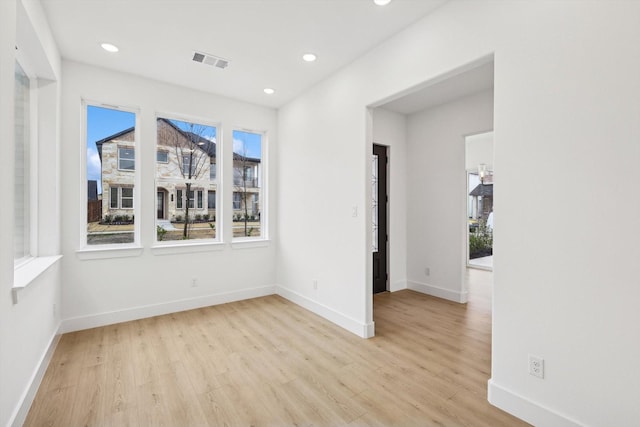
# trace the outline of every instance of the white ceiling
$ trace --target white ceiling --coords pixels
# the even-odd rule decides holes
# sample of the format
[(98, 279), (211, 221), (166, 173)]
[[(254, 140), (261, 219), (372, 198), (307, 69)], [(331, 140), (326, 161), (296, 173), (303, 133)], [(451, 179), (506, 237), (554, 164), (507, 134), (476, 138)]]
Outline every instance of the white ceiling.
[(494, 61), (486, 62), (447, 77), (439, 80), (433, 83), (427, 82), (424, 86), (413, 91), (399, 98), (379, 106), (381, 108), (407, 115), (422, 111), (435, 106), (446, 103), (486, 90), (493, 88), (494, 84)]
[[(435, 9), (448, 0), (394, 0), (385, 7), (375, 6), (372, 0), (41, 0), (63, 58), (139, 75), (270, 107), (279, 107)], [(230, 60), (229, 67), (223, 70), (191, 61), (194, 49)], [(102, 42), (114, 43), (121, 50), (111, 55), (99, 47)], [(319, 57), (315, 63), (306, 63), (300, 58), (305, 52), (313, 52)], [(275, 95), (266, 95), (262, 90), (267, 87), (275, 89)]]

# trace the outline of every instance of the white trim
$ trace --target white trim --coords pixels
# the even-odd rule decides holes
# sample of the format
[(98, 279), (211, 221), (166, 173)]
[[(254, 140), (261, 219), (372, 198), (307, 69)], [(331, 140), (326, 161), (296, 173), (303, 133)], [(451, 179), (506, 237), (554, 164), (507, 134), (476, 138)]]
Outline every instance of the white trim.
[(62, 333), (65, 333), (124, 322), (173, 313), (237, 301), (271, 295), (275, 294), (275, 286), (272, 285), (236, 291), (220, 293), (162, 303), (140, 306), (92, 315), (80, 316), (63, 320), (60, 328)]
[(226, 244), (215, 239), (198, 239), (189, 241), (189, 243), (182, 243), (182, 240), (174, 241), (157, 241), (151, 248), (151, 252), (155, 255), (167, 255), (193, 253), (206, 252), (221, 251), (225, 249)]
[(374, 336), (375, 327), (373, 322), (367, 323), (363, 323), (355, 319), (317, 302), (292, 290), (286, 288), (280, 285), (276, 285), (276, 293), (286, 299), (322, 317), (362, 338), (369, 338)]
[(127, 244), (114, 244), (112, 245), (94, 245), (94, 247), (89, 246), (77, 251), (76, 252), (77, 257), (82, 260), (104, 259), (113, 258), (118, 258), (136, 256), (140, 256), (143, 252), (143, 248), (138, 245), (132, 245), (124, 246)]
[(466, 303), (468, 296), (468, 291), (455, 291), (424, 283), (417, 282), (413, 281), (407, 281), (407, 288), (418, 292), (437, 297), (460, 303)]
[[(270, 246), (270, 240), (266, 239), (260, 239), (248, 237), (242, 238), (236, 238), (231, 244), (232, 249), (242, 249), (253, 248), (266, 247)], [(245, 239), (247, 240), (240, 240)]]
[(17, 304), (19, 301), (19, 293), (23, 290), (41, 275), (62, 258), (62, 255), (55, 255), (57, 256), (37, 257), (32, 257), (29, 261), (22, 264), (14, 270), (14, 277), (12, 291), (13, 304)]
[(7, 425), (14, 427), (19, 427), (23, 425), (25, 421), (34, 399), (60, 339), (60, 334), (58, 329), (53, 335), (45, 351), (35, 369), (29, 381), (29, 385), (24, 391)]
[(492, 378), (488, 382), (488, 401), (493, 405), (531, 424), (541, 427), (581, 427), (583, 424), (538, 403), (532, 401), (498, 384)]

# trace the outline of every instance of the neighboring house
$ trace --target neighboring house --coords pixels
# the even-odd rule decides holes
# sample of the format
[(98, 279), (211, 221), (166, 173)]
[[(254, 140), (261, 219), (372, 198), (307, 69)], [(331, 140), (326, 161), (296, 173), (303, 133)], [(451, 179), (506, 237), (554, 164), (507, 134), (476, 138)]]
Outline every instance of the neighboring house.
[[(158, 134), (156, 159), (157, 205), (157, 219), (172, 220), (179, 220), (185, 217), (187, 205), (189, 209), (189, 217), (216, 218), (216, 181), (217, 167), (215, 143), (196, 134), (182, 130), (167, 119), (157, 118)], [(135, 143), (135, 128), (132, 127), (95, 142), (101, 163), (102, 192), (103, 196), (102, 219), (109, 215), (113, 218), (118, 217), (132, 217), (134, 201)], [(234, 217), (239, 216), (259, 217), (260, 213), (259, 195), (260, 159), (246, 157), (234, 152), (234, 186), (233, 203)], [(191, 189), (187, 195), (187, 182), (191, 182)]]
[(493, 183), (481, 183), (476, 186), (469, 194), (473, 199), (475, 213), (477, 213), (477, 219), (486, 221), (493, 208)]

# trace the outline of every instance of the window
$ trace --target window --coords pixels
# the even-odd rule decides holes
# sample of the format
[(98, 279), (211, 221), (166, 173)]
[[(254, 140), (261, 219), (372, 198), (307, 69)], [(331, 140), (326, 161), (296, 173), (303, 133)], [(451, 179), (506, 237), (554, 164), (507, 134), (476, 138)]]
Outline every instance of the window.
[(208, 194), (208, 209), (213, 210), (211, 209), (216, 209), (216, 192), (214, 191), (209, 191)]
[(171, 195), (175, 190), (175, 200), (171, 199), (164, 209), (158, 215), (158, 220), (172, 221), (171, 228), (166, 228), (159, 223), (156, 223), (165, 229), (157, 234), (157, 239), (165, 241), (178, 240), (187, 244), (189, 240), (217, 238), (215, 210), (210, 210), (210, 193), (214, 195), (217, 189), (216, 168), (217, 145), (216, 140), (217, 130), (215, 126), (162, 117), (156, 119), (157, 129), (157, 150), (168, 152), (167, 165), (156, 167), (156, 176), (157, 190), (168, 191)]
[(203, 207), (203, 192), (202, 190), (198, 190), (196, 193), (197, 208), (200, 209), (204, 208)]
[(86, 245), (95, 245), (134, 243), (135, 239), (135, 187), (137, 176), (135, 155), (137, 134), (135, 113), (120, 109), (100, 107), (95, 105), (86, 105), (86, 170), (88, 194), (87, 203)]
[(176, 208), (179, 209), (183, 209), (183, 190), (176, 190)]
[(194, 159), (194, 154), (193, 152), (188, 155), (183, 155), (182, 162), (182, 174), (187, 178), (195, 177), (197, 175), (196, 171), (198, 164), (197, 159)]
[(133, 188), (120, 188), (121, 198), (121, 207), (124, 209), (133, 209)]
[(14, 213), (15, 217), (14, 228), (14, 262), (18, 264), (25, 259), (31, 256), (31, 247), (30, 243), (31, 231), (30, 199), (31, 195), (30, 180), (30, 161), (31, 135), (30, 131), (31, 121), (31, 84), (30, 79), (19, 63), (16, 62), (15, 75), (15, 91), (14, 95), (15, 111), (15, 145), (14, 162), (15, 166), (14, 173)]
[(131, 171), (135, 170), (135, 153), (133, 148), (127, 147), (118, 147), (118, 169), (123, 170), (131, 170)]
[(216, 179), (216, 174), (217, 172), (216, 163), (211, 163), (210, 166), (210, 173), (209, 177), (211, 181), (215, 181)]
[(168, 163), (168, 152), (164, 151), (157, 151), (157, 162), (160, 163)]
[(262, 158), (263, 147), (262, 134), (253, 132), (233, 130), (233, 166), (234, 176), (233, 183), (234, 187), (233, 200), (234, 222), (232, 235), (236, 238), (257, 238), (264, 237), (262, 207), (260, 203), (262, 190), (261, 185), (263, 165)]
[(110, 188), (110, 208), (113, 209), (118, 209), (119, 205), (119, 191), (118, 187), (114, 187)]
[(110, 191), (110, 209), (133, 209), (133, 187), (111, 187), (109, 191)]

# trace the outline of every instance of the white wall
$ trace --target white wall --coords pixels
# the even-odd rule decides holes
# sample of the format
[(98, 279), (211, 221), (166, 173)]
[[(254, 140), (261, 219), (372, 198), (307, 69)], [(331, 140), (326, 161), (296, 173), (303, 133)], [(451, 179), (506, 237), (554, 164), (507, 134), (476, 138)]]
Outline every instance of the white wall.
[(388, 192), (389, 196), (388, 209), (388, 231), (389, 239), (388, 248), (389, 292), (407, 288), (407, 226), (406, 217), (407, 195), (407, 179), (406, 116), (377, 107), (372, 113), (373, 129), (372, 133), (374, 143), (388, 146)]
[(465, 167), (467, 171), (477, 173), (479, 165), (484, 164), (486, 165), (488, 172), (493, 170), (494, 157), (493, 152), (493, 132), (485, 132), (478, 134), (470, 135), (465, 138)]
[[(5, 426), (22, 424), (46, 367), (50, 353), (55, 345), (61, 315), (54, 310), (54, 303), (59, 309), (61, 294), (61, 270), (59, 261), (43, 272), (31, 263), (15, 272), (13, 264), (13, 235), (12, 231), (14, 203), (13, 177), (14, 171), (14, 90), (15, 46), (28, 56), (30, 68), (40, 77), (38, 95), (38, 164), (33, 166), (38, 171), (39, 205), (36, 209), (39, 213), (38, 255), (47, 256), (60, 254), (59, 179), (58, 163), (59, 143), (59, 95), (60, 57), (38, 1), (0, 1), (0, 103), (0, 138), (4, 155), (0, 159), (0, 179), (3, 191), (3, 201), (0, 205), (0, 222), (2, 226), (0, 247), (0, 425)], [(37, 269), (41, 274), (20, 291), (17, 305), (13, 303), (12, 287), (25, 276), (29, 276)]]
[[(275, 246), (273, 240), (260, 245), (230, 245), (231, 221), (221, 224), (227, 240), (222, 244), (211, 246), (183, 247), (172, 250), (152, 248), (155, 238), (155, 166), (155, 145), (156, 113), (174, 113), (221, 123), (217, 135), (222, 141), (222, 159), (231, 165), (233, 128), (238, 127), (267, 132), (269, 151), (265, 155), (270, 174), (276, 166), (275, 156), (271, 155), (277, 144), (275, 110), (244, 103), (100, 68), (64, 61), (62, 109), (63, 113), (63, 180), (65, 187), (63, 198), (63, 241), (65, 289), (63, 303), (63, 330), (68, 331), (238, 299), (274, 293), (275, 279)], [(81, 132), (81, 99), (138, 108), (140, 112), (140, 141), (137, 155), (141, 178), (141, 209), (135, 219), (141, 222), (141, 254), (120, 257), (105, 256), (100, 259), (84, 259), (91, 255), (77, 252), (80, 246), (80, 224), (86, 224), (81, 212), (82, 195), (86, 192), (86, 183), (79, 179), (84, 160), (82, 147), (85, 141)], [(231, 215), (232, 169), (226, 167), (222, 183), (227, 198), (219, 205), (229, 219)], [(268, 215), (275, 215), (275, 191), (270, 191), (268, 201)], [(273, 189), (278, 183), (272, 173), (268, 180)], [(273, 238), (276, 233), (275, 224), (271, 224), (268, 235)], [(198, 287), (191, 287), (191, 278), (197, 278)]]
[[(635, 367), (640, 357), (639, 264), (640, 250), (638, 243), (640, 198), (634, 197), (640, 177), (640, 53), (636, 40), (640, 39), (640, 3), (623, 1), (538, 1), (534, 2), (452, 1), (282, 108), (279, 115), (279, 174), (280, 178), (278, 284), (296, 295), (311, 309), (364, 335), (372, 330), (368, 215), (352, 217), (352, 206), (367, 207), (370, 199), (368, 157), (372, 140), (366, 107), (493, 53), (495, 57), (495, 105), (494, 109), (496, 196), (500, 203), (494, 247), (494, 320), (490, 398), (493, 403), (537, 425), (637, 425), (640, 415), (640, 371)], [(527, 374), (527, 361), (529, 353), (545, 357), (546, 378), (542, 380)], [(538, 195), (543, 195), (549, 209), (540, 209)], [(312, 289), (311, 280), (320, 277), (318, 292)], [(300, 176), (309, 176), (308, 187), (299, 181)], [(531, 179), (534, 170), (543, 172)]]
[[(411, 115), (407, 121), (408, 184), (407, 223), (407, 271), (409, 288), (458, 302), (467, 302), (467, 292), (464, 276), (466, 260), (466, 233), (465, 228), (467, 221), (467, 187), (465, 165), (465, 136), (493, 129), (493, 91), (486, 91)], [(429, 275), (425, 271), (428, 267)]]

